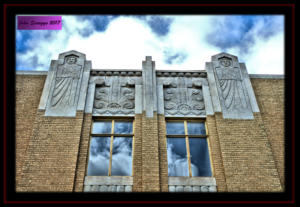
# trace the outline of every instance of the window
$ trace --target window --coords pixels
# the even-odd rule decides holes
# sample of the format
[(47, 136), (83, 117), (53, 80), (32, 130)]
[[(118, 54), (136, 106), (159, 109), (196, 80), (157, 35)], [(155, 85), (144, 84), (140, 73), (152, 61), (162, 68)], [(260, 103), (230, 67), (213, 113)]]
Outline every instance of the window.
[(128, 120), (111, 120), (107, 121), (93, 121), (92, 131), (89, 150), (89, 154), (87, 174), (89, 176), (132, 176), (132, 151), (133, 129), (133, 122)]
[(168, 166), (168, 176), (202, 176), (208, 177), (212, 176), (212, 175), (208, 145), (205, 123), (203, 122), (189, 121), (183, 120), (185, 121), (167, 121), (166, 125), (167, 137), (167, 144)]

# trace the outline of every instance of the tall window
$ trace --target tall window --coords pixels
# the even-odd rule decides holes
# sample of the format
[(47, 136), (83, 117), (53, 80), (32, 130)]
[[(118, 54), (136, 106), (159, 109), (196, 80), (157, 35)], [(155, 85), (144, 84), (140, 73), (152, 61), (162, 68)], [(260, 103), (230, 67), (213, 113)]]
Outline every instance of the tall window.
[(89, 150), (89, 157), (87, 175), (92, 176), (132, 176), (132, 151), (133, 129), (133, 122), (128, 120), (111, 120), (107, 121), (93, 121), (92, 131)]
[(183, 120), (185, 121), (167, 121), (166, 125), (167, 137), (167, 144), (168, 166), (168, 176), (205, 176), (209, 177), (213, 175), (212, 174), (210, 160), (207, 137), (205, 123), (203, 122), (189, 121)]

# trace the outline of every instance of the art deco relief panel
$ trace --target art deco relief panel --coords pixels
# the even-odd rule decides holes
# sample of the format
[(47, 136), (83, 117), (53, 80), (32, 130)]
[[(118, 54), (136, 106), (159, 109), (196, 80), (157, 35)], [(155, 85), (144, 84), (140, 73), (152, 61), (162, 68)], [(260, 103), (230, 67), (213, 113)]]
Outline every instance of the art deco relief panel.
[(256, 100), (252, 86), (244, 63), (239, 63), (238, 58), (235, 56), (225, 53), (221, 53), (212, 57), (212, 62), (206, 64), (206, 69), (214, 106), (214, 110), (218, 112), (222, 112), (224, 119), (253, 119), (253, 112), (259, 112)]
[(168, 73), (158, 73), (158, 85), (162, 85), (163, 91), (163, 103), (164, 112), (165, 116), (201, 116), (201, 117), (206, 115), (205, 107), (204, 98), (202, 87), (202, 85), (207, 83), (206, 79), (199, 76), (205, 76), (200, 73), (185, 73), (179, 72), (181, 73), (174, 73), (172, 78), (172, 75)]
[(134, 116), (135, 112), (136, 98), (136, 84), (141, 85), (140, 75), (141, 77), (141, 72), (137, 73), (133, 72), (117, 72), (103, 71), (97, 75), (93, 81), (91, 81), (95, 88), (94, 91), (94, 95), (92, 111), (93, 116)]
[(91, 61), (87, 61), (85, 55), (76, 51), (71, 51), (60, 54), (58, 60), (52, 60), (51, 64), (46, 80), (41, 99), (40, 100), (39, 110), (45, 110), (45, 116), (75, 117), (77, 111), (81, 111), (84, 110), (89, 78), (90, 76), (91, 65)]

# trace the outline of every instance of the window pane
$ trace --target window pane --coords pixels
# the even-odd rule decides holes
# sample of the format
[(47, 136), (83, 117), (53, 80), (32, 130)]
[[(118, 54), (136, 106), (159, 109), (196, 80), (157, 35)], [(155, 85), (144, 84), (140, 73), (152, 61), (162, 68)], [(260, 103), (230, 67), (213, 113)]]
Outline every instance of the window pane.
[(132, 134), (132, 122), (115, 122), (115, 126), (114, 133), (117, 134)]
[(92, 133), (97, 134), (110, 134), (111, 132), (111, 125), (112, 125), (111, 121), (106, 121), (104, 122), (94, 122), (93, 125), (93, 129)]
[(205, 123), (201, 122), (188, 122), (188, 134), (191, 135), (205, 135), (206, 133), (205, 127)]
[(122, 176), (131, 176), (132, 174), (132, 136), (131, 138), (127, 137), (114, 137), (113, 143), (112, 160), (112, 166), (111, 175)]
[(167, 141), (167, 148), (168, 168), (168, 175), (171, 176), (189, 176), (188, 166), (186, 148), (185, 138), (168, 138)]
[(191, 160), (192, 176), (212, 176), (211, 171), (209, 154), (207, 141), (206, 138), (189, 138), (189, 143), (191, 156)]
[(167, 134), (185, 134), (184, 126), (184, 122), (167, 122), (166, 125)]
[(110, 137), (97, 137), (99, 138), (93, 137), (92, 136), (90, 146), (90, 150), (88, 166), (88, 170), (87, 175), (90, 176), (107, 176), (108, 174), (109, 163), (110, 151)]

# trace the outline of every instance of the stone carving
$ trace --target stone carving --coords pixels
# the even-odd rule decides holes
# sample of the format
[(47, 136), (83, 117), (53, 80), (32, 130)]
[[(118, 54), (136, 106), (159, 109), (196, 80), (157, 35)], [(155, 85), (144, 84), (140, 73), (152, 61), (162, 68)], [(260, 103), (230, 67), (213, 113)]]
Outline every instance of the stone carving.
[(77, 90), (79, 82), (81, 75), (82, 66), (77, 64), (76, 65), (77, 59), (77, 57), (73, 55), (69, 56), (67, 56), (66, 55), (64, 64), (58, 66), (55, 81), (54, 89), (51, 101), (51, 105), (52, 107), (67, 106), (74, 106), (76, 103), (76, 93), (78, 93), (78, 90)]
[(184, 77), (179, 77), (175, 78), (172, 78), (163, 82), (164, 88), (164, 107), (166, 115), (205, 115), (205, 109), (202, 91), (202, 85), (200, 81), (194, 81), (191, 83), (189, 83), (189, 80)]
[[(256, 102), (254, 98), (251, 103), (249, 94), (252, 90), (250, 81), (246, 70), (240, 66), (244, 64), (239, 63), (237, 57), (226, 53), (220, 53), (212, 57), (212, 62), (206, 65), (207, 74), (214, 107), (214, 110), (222, 113), (224, 119), (253, 119), (253, 110), (252, 112), (253, 101)], [(253, 94), (251, 97), (253, 98)]]
[(63, 53), (59, 54), (58, 60), (52, 60), (47, 76), (44, 87), (42, 96), (40, 100), (39, 110), (45, 110), (45, 116), (68, 117), (75, 117), (77, 112), (84, 110), (86, 101), (86, 91), (87, 91), (90, 74), (91, 66), (91, 61), (87, 61), (85, 54), (73, 50)]
[(220, 59), (219, 57), (220, 67), (216, 67), (216, 72), (218, 81), (220, 88), (221, 95), (224, 101), (224, 106), (225, 106), (227, 110), (240, 110), (242, 111), (248, 108), (247, 100), (248, 98), (246, 94), (246, 92), (243, 87), (241, 73), (240, 74), (240, 69), (237, 67), (233, 67), (232, 63), (232, 59), (228, 57), (221, 57)]
[(130, 114), (134, 114), (135, 104), (135, 81), (127, 77), (112, 76), (112, 77), (104, 79), (96, 85), (94, 105), (93, 113), (100, 114), (126, 114), (126, 115)]
[(207, 186), (193, 185), (169, 185), (169, 192), (217, 192), (217, 187), (214, 185)]

